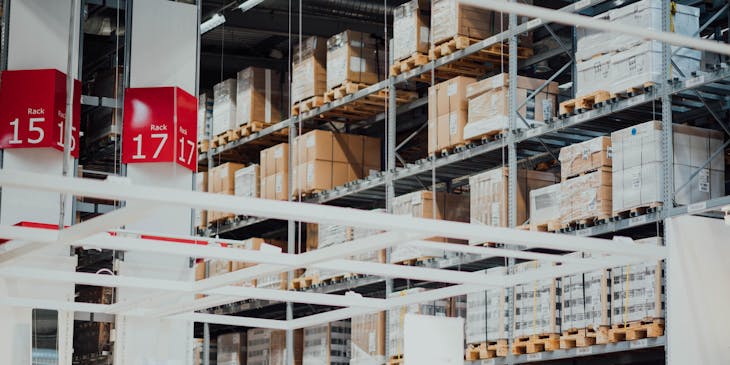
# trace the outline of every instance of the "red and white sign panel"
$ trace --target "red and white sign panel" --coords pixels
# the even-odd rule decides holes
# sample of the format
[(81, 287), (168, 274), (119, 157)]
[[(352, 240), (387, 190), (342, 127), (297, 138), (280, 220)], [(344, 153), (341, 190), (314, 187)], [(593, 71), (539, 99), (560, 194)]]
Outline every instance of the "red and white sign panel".
[(122, 163), (175, 162), (191, 170), (195, 171), (197, 163), (197, 98), (177, 87), (155, 87), (151, 88), (129, 88), (125, 90)]
[[(54, 69), (43, 69), (39, 70), (22, 70), (4, 71), (0, 76), (0, 148), (4, 149), (19, 148), (53, 148), (63, 151), (66, 116), (66, 74)], [(74, 88), (72, 137), (70, 142), (71, 154), (77, 158), (79, 149), (81, 83), (75, 79)]]

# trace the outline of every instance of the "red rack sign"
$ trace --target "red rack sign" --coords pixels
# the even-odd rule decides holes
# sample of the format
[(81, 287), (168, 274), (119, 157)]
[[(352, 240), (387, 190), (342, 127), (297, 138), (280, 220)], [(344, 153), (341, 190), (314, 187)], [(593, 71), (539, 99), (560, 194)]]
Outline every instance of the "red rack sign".
[(127, 164), (136, 163), (165, 162), (174, 162), (194, 171), (197, 164), (197, 98), (177, 87), (155, 87), (151, 88), (129, 88), (125, 90), (122, 161)]
[[(4, 149), (21, 148), (53, 148), (63, 151), (65, 134), (66, 118), (66, 74), (54, 69), (42, 69), (40, 70), (23, 70), (3, 71), (0, 76), (0, 148)], [(75, 79), (74, 90), (72, 133), (70, 145), (72, 156), (78, 157), (80, 117), (81, 83)]]

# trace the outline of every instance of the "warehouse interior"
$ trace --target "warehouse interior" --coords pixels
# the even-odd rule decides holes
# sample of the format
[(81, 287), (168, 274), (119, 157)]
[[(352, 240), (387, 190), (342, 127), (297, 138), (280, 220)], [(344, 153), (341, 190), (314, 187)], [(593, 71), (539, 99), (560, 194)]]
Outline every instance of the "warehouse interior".
[(0, 351), (3, 365), (213, 365), (668, 364), (728, 364), (728, 269), (724, 263), (730, 231), (730, 1), (715, 0), (111, 0), (0, 0)]

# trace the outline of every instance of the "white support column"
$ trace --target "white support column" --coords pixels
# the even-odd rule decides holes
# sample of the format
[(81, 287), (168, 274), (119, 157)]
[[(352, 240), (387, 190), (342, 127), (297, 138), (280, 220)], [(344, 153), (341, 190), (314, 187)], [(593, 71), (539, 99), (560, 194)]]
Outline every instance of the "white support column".
[[(131, 37), (129, 68), (130, 80), (128, 88), (176, 86), (191, 94), (196, 95), (196, 62), (198, 27), (197, 6), (163, 0), (145, 0), (132, 2), (131, 29), (127, 30)], [(117, 335), (114, 352), (114, 363), (135, 365), (150, 364), (192, 364), (193, 323), (184, 320), (139, 318), (118, 315), (116, 326)], [(160, 279), (193, 281), (193, 274), (188, 257), (138, 252), (127, 252), (117, 268), (118, 275), (130, 275)], [(172, 162), (127, 164), (127, 177), (135, 184), (190, 190), (194, 184), (192, 171)], [(164, 207), (141, 222), (129, 225), (129, 229), (141, 231), (153, 231), (163, 235), (188, 235), (191, 231), (191, 209), (179, 207)], [(150, 294), (139, 289), (119, 288), (117, 303), (138, 299)], [(129, 202), (128, 206), (133, 206), (135, 202)], [(169, 143), (178, 143), (170, 139)]]
[[(74, 20), (72, 25), (72, 0), (17, 0), (10, 2), (8, 16), (7, 70), (56, 69), (65, 73), (69, 69), (74, 70), (72, 76), (78, 79), (78, 43), (80, 8), (73, 13)], [(61, 218), (60, 193), (44, 192), (15, 188), (3, 188), (0, 197), (0, 224), (11, 225), (24, 221), (58, 225)], [(0, 351), (3, 365), (27, 365), (31, 363), (32, 343), (32, 309), (0, 305)], [(2, 165), (5, 170), (13, 170), (61, 175), (63, 166), (63, 152), (50, 148), (19, 148), (2, 150)], [(20, 279), (0, 279), (0, 295), (30, 297), (42, 300), (74, 301), (74, 283), (58, 284)], [(75, 272), (76, 256), (70, 256), (68, 247), (57, 247), (30, 254), (19, 262), (27, 268), (41, 268)], [(71, 365), (73, 326), (73, 312), (59, 310), (58, 335), (58, 365)], [(64, 225), (73, 224), (70, 200), (65, 206)], [(0, 123), (9, 123), (11, 120), (2, 120)], [(70, 35), (74, 44), (69, 46)]]

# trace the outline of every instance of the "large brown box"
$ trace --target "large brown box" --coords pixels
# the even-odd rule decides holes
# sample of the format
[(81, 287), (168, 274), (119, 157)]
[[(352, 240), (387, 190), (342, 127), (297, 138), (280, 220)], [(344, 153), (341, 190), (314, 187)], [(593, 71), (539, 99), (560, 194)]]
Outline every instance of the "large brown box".
[(561, 167), (561, 177), (563, 181), (567, 179), (589, 171), (596, 170), (602, 167), (612, 167), (612, 160), (610, 157), (611, 137), (605, 136), (592, 139), (584, 142), (571, 145), (561, 148), (559, 156)]
[(279, 108), (281, 97), (281, 92), (280, 88), (281, 82), (279, 73), (273, 70), (254, 67), (249, 67), (237, 73), (236, 114), (236, 121), (238, 125), (242, 125), (252, 122), (274, 123), (280, 121), (281, 117)]
[(223, 365), (246, 365), (247, 361), (247, 354), (246, 347), (247, 343), (246, 336), (246, 332), (240, 333), (231, 333), (218, 336), (216, 344), (217, 345), (216, 352), (216, 363)]
[[(484, 39), (508, 29), (508, 15), (506, 12), (500, 17), (499, 13), (495, 13), (485, 8), (478, 7), (464, 4), (458, 0), (433, 0), (433, 6), (431, 16), (431, 27), (433, 40), (434, 44), (439, 44), (449, 40), (457, 36), (464, 36), (475, 39)], [(531, 33), (520, 34), (519, 40), (521, 45), (526, 46), (531, 46)], [(522, 16), (518, 16), (518, 24), (526, 21), (529, 18)], [(525, 1), (530, 4), (533, 1)]]
[[(469, 177), (470, 193), (470, 206), (471, 212), (470, 217), (471, 223), (493, 226), (507, 227), (509, 219), (508, 212), (508, 169), (501, 167)], [(516, 203), (517, 220), (515, 225), (522, 225), (529, 217), (529, 191), (554, 184), (559, 181), (554, 173), (520, 169), (517, 174)]]
[(351, 343), (352, 349), (351, 361), (354, 362), (358, 360), (375, 360), (376, 363), (383, 363), (385, 359), (385, 329), (386, 325), (385, 312), (378, 312), (371, 314), (356, 316), (351, 319)]
[(292, 102), (295, 103), (314, 96), (321, 96), (326, 92), (327, 88), (326, 55), (327, 51), (325, 38), (317, 37), (308, 37), (303, 43), (300, 56), (299, 47), (295, 47), (293, 55), (292, 86)]
[[(210, 169), (208, 179), (208, 192), (212, 193), (230, 195), (234, 195), (235, 181), (235, 171), (244, 167), (246, 165), (229, 162)], [(208, 222), (214, 222), (226, 218), (235, 216), (233, 213), (226, 212), (208, 211)]]
[(561, 214), (561, 224), (566, 225), (583, 220), (604, 219), (612, 216), (612, 172), (610, 167), (602, 167), (597, 171), (566, 180), (561, 183), (561, 202), (560, 206)]
[(318, 160), (314, 160), (297, 165), (293, 171), (294, 195), (320, 190), (328, 190), (341, 185), (351, 180), (348, 180), (349, 173), (353, 171), (350, 164), (341, 162)]
[(265, 149), (260, 152), (260, 191), (261, 197), (265, 199), (284, 200), (288, 199), (289, 146), (286, 142), (278, 145)]
[(411, 0), (399, 6), (394, 9), (393, 38), (393, 57), (396, 62), (409, 57), (415, 53), (427, 54), (430, 46), (429, 34), (430, 36), (429, 23), (429, 18), (422, 13), (423, 7), (419, 5), (419, 0)]
[[(198, 229), (204, 229), (207, 227), (208, 217), (208, 211), (198, 208), (195, 211), (195, 223)], [(196, 175), (196, 191), (203, 192), (208, 192), (208, 172), (198, 172)]]
[[(271, 330), (271, 337), (269, 356), (269, 365), (287, 365), (285, 356), (286, 352), (286, 331), (280, 330)], [(294, 365), (302, 365), (303, 345), (303, 329), (294, 330)]]
[(327, 89), (332, 89), (348, 82), (370, 84), (378, 83), (382, 74), (382, 66), (385, 62), (378, 41), (370, 35), (365, 33), (348, 30), (327, 39), (327, 59), (326, 63), (327, 75)]
[(449, 149), (460, 144), (464, 144), (463, 131), (464, 127), (467, 122), (467, 89), (469, 85), (475, 82), (476, 79), (460, 76), (441, 83), (429, 88), (428, 151), (430, 155), (444, 149)]

